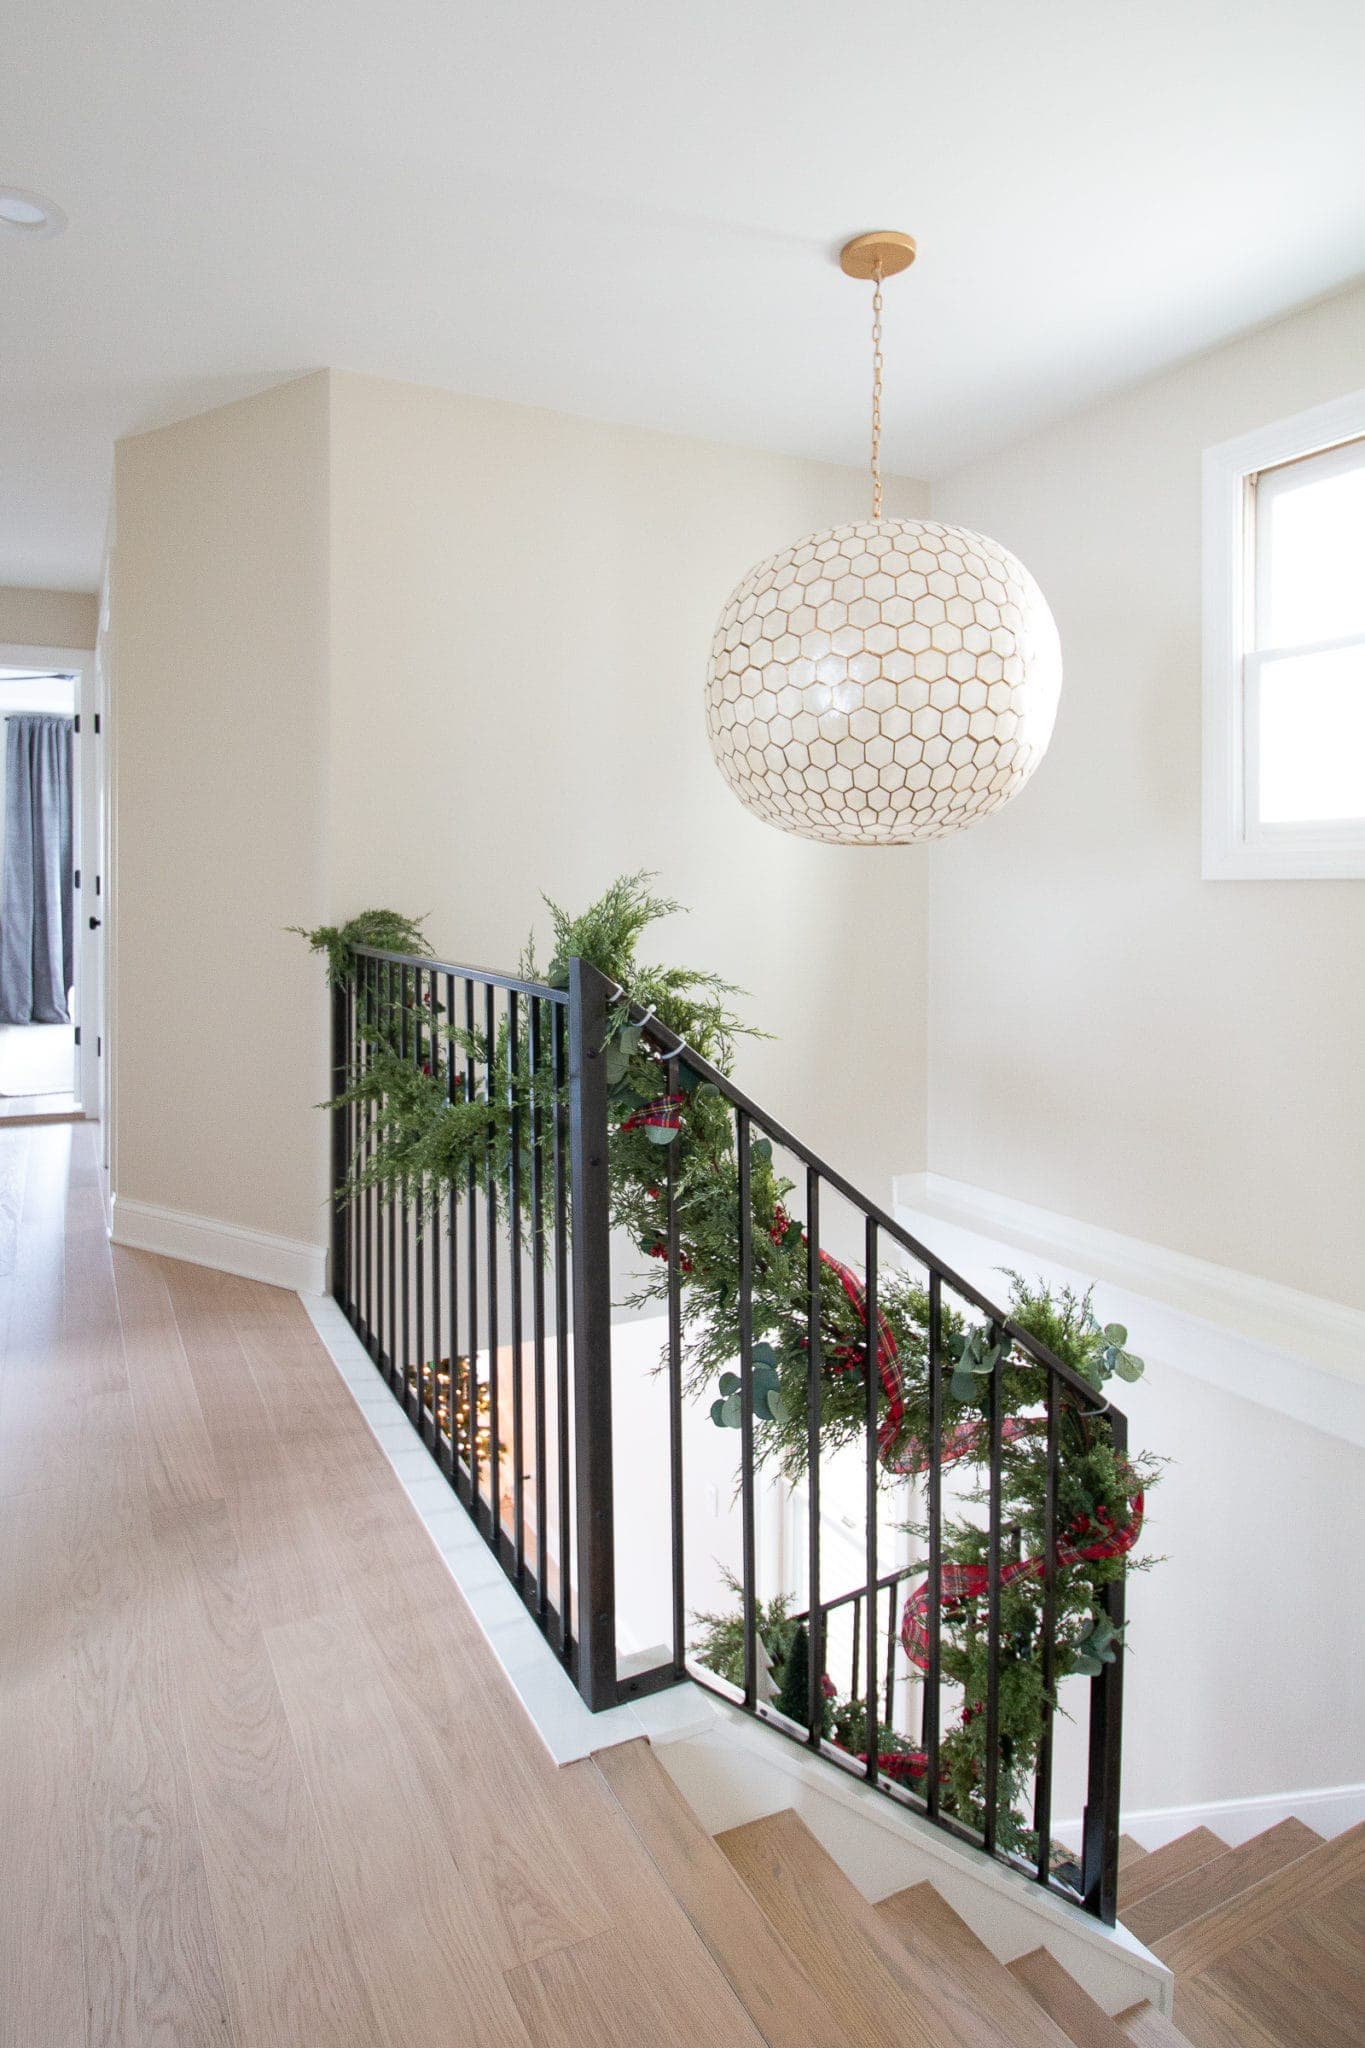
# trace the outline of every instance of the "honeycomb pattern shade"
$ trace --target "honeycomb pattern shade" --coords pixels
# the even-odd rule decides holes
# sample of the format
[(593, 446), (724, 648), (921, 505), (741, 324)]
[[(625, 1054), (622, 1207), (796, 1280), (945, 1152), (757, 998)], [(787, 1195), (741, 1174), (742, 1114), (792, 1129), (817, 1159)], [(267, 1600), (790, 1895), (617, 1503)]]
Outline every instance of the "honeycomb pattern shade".
[(938, 837), (970, 824), (1009, 801), (1037, 768), (1051, 737), (1061, 682), (1060, 646), (1049, 608), (1028, 570), (998, 543), (968, 530), (929, 521), (881, 519), (816, 533), (754, 567), (732, 594), (716, 629), (706, 685), (707, 730), (721, 770), (743, 803), (768, 823), (801, 836), (843, 844), (893, 844)]

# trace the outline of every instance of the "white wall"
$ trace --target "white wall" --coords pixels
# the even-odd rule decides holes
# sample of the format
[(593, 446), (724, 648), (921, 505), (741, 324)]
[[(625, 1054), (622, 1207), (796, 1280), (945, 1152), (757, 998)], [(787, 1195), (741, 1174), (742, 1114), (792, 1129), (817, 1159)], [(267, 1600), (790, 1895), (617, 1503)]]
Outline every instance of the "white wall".
[(113, 1181), (116, 1204), (132, 1201), (320, 1244), (327, 1240), (323, 1122), (313, 1107), (327, 1093), (326, 1005), (317, 965), (285, 926), (320, 922), (325, 905), (327, 542), (327, 383), (320, 375), (120, 444), (115, 457), (117, 544), (112, 556), (109, 654), (116, 846), (112, 896), (115, 1091)]
[[(620, 872), (646, 867), (693, 912), (646, 941), (657, 953), (716, 969), (750, 991), (743, 1012), (776, 1039), (744, 1047), (737, 1071), (744, 1084), (834, 1161), (886, 1196), (899, 1152), (923, 1146), (925, 850), (863, 852), (811, 844), (772, 831), (740, 807), (713, 765), (704, 728), (701, 690), (714, 622), (731, 587), (761, 555), (859, 510), (867, 488), (861, 473), (336, 372), (332, 375), (332, 639), (330, 892), (339, 916), (376, 902), (431, 913), (428, 932), (445, 957), (507, 965), (532, 924), (548, 930), (539, 892), (580, 907)], [(889, 479), (892, 510), (923, 509), (923, 487)]]
[(100, 601), (88, 593), (0, 585), (0, 645), (40, 648), (94, 649)]
[[(449, 957), (511, 965), (531, 924), (547, 929), (539, 891), (579, 906), (621, 871), (647, 866), (695, 912), (656, 943), (747, 986), (746, 1013), (778, 1038), (744, 1053), (742, 1076), (839, 1162), (889, 1196), (891, 1174), (922, 1153), (926, 869), (920, 849), (865, 856), (779, 836), (744, 813), (712, 766), (702, 720), (702, 680), (714, 620), (730, 588), (758, 556), (857, 509), (867, 486), (861, 473), (326, 371), (119, 445), (111, 600), (116, 804), (114, 1193), (127, 1218), (131, 1202), (325, 1244), (325, 1021), (320, 967), (284, 929), (384, 903), (429, 916), (430, 938)], [(889, 480), (888, 499), (908, 511), (923, 503), (923, 486)], [(888, 1059), (881, 1018), (895, 1016), (898, 1056)]]
[(1047, 592), (1061, 631), (1067, 673), (1052, 753), (1014, 805), (931, 853), (930, 1167), (954, 1178), (1336, 1300), (1365, 1306), (1365, 1077), (1360, 1021), (1365, 1001), (1365, 889), (1358, 883), (1200, 881), (1200, 454), (1206, 446), (1360, 386), (1365, 359), (1365, 289), (1321, 303), (934, 483), (934, 514), (985, 530), (1019, 552)]

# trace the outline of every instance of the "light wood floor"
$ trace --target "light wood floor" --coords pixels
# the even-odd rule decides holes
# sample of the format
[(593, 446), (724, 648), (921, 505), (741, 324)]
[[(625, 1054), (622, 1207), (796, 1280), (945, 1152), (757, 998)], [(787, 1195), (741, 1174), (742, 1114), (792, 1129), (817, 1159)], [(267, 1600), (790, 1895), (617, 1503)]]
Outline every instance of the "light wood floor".
[(0, 1129), (0, 2048), (437, 2048), (649, 2048), (672, 2043), (757, 2048), (761, 2038), (650, 1860), (595, 1764), (551, 1765), (294, 1296), (107, 1245), (88, 1125)]

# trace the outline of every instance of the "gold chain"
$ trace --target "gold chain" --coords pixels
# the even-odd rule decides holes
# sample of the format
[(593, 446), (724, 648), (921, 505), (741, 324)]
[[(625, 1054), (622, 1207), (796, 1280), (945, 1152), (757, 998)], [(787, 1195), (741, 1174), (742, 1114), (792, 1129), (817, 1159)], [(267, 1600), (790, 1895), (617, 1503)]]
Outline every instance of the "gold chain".
[(881, 452), (881, 407), (884, 360), (882, 348), (883, 276), (882, 264), (878, 261), (874, 273), (872, 341), (873, 345), (873, 371), (871, 444), (872, 519), (880, 520), (882, 505)]

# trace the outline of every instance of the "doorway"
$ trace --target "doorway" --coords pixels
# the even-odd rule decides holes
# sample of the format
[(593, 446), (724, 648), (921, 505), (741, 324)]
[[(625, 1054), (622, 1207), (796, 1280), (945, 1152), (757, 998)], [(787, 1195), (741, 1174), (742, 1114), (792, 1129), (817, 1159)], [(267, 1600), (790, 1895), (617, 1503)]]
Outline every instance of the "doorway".
[(94, 656), (86, 651), (0, 647), (0, 1121), (47, 1121), (99, 1116), (102, 1063), (102, 799), (98, 762), (98, 713), (94, 702)]

